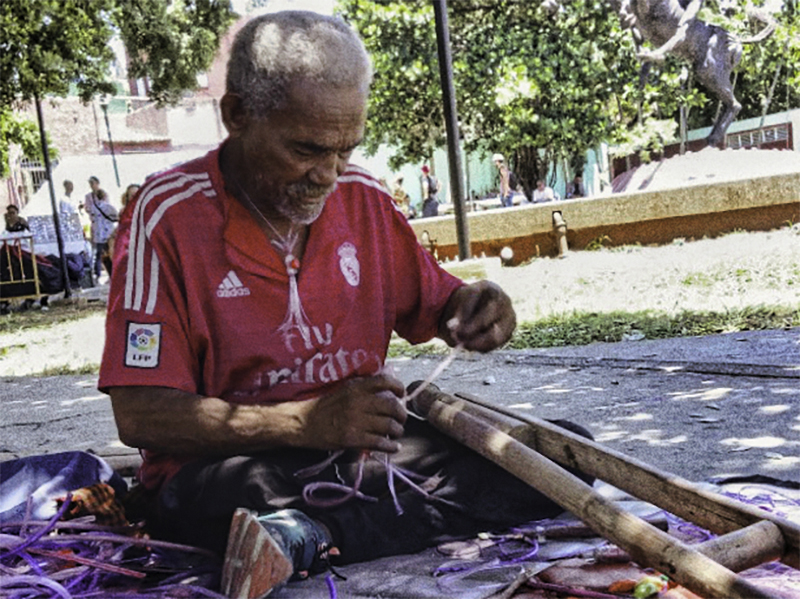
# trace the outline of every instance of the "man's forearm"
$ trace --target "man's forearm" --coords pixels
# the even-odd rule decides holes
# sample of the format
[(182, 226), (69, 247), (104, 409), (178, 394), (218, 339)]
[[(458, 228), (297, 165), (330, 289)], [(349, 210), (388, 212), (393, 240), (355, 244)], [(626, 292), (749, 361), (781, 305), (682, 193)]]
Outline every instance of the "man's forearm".
[(173, 453), (220, 455), (259, 451), (281, 446), (303, 446), (307, 444), (305, 422), (311, 400), (263, 405), (249, 405), (233, 404), (218, 398), (201, 396), (173, 389), (153, 387), (119, 387), (109, 390), (121, 441), (130, 446)]

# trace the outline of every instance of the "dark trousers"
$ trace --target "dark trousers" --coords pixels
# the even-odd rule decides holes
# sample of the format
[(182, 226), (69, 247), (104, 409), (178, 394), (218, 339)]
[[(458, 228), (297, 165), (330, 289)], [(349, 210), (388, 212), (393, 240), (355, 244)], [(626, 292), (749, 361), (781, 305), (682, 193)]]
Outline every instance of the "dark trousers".
[(434, 198), (428, 198), (424, 200), (422, 208), (422, 217), (429, 217), (438, 216), (438, 209), (439, 205), (438, 201)]
[[(94, 272), (95, 276), (99, 278), (101, 274), (102, 270), (103, 260), (103, 256), (108, 253), (109, 247), (107, 242), (102, 243), (95, 243), (94, 246), (95, 250), (94, 259)], [(109, 272), (110, 275), (110, 269)]]
[[(385, 466), (369, 459), (360, 491), (378, 498), (377, 503), (354, 499), (332, 509), (307, 506), (302, 497), (302, 488), (309, 480), (297, 481), (293, 473), (324, 460), (329, 453), (315, 450), (284, 449), (221, 460), (206, 459), (186, 465), (163, 489), (159, 504), (163, 535), (224, 553), (230, 521), (235, 508), (244, 507), (263, 512), (294, 507), (325, 524), (332, 533), (334, 543), (341, 551), (341, 564), (370, 560), (385, 556), (412, 553), (449, 540), (468, 538), (485, 531), (499, 530), (533, 520), (555, 516), (562, 511), (557, 505), (501, 468), (439, 432), (428, 423), (410, 418), (407, 423), (401, 451), (391, 457), (392, 463), (428, 478), (419, 484), (433, 496), (448, 502), (432, 501), (395, 479), (398, 497), (404, 512), (398, 515), (388, 489)], [(339, 475), (350, 484), (355, 480), (358, 452), (350, 452), (337, 459)], [(336, 468), (330, 466), (312, 479), (339, 482)], [(588, 436), (588, 432), (570, 423), (556, 422), (561, 425)]]

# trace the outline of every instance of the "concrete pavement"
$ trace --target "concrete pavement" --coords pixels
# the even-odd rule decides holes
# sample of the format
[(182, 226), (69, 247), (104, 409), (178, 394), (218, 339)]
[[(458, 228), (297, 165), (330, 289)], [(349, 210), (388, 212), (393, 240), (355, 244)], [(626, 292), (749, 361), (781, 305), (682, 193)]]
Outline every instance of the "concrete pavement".
[[(447, 393), (465, 392), (525, 414), (543, 418), (568, 418), (590, 428), (599, 442), (663, 470), (697, 481), (730, 475), (762, 474), (781, 479), (800, 480), (800, 328), (661, 340), (628, 342), (460, 356), (435, 383)], [(0, 460), (76, 449), (94, 452), (118, 467), (136, 465), (138, 453), (119, 443), (108, 398), (96, 390), (96, 376), (5, 378), (0, 383)], [(442, 357), (392, 360), (396, 375), (406, 383), (426, 378)]]

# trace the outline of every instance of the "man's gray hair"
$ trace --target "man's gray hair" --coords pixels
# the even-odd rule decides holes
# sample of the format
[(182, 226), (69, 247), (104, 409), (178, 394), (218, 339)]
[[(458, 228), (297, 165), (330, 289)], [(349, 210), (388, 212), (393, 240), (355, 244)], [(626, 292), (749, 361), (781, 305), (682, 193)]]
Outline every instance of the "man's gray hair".
[(353, 29), (340, 19), (307, 11), (285, 11), (260, 16), (248, 22), (236, 36), (228, 63), (226, 84), (227, 92), (240, 96), (248, 113), (260, 117), (275, 109), (282, 108), (287, 97), (287, 88), (292, 81), (304, 79), (336, 86), (361, 86), (366, 90), (372, 80), (372, 67), (363, 43)]

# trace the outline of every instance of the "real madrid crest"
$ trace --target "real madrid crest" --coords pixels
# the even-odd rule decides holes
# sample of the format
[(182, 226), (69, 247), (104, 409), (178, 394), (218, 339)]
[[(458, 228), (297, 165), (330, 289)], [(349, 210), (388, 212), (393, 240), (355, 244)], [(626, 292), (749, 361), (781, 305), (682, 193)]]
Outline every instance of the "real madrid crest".
[(350, 242), (346, 242), (338, 248), (337, 252), (340, 257), (339, 264), (342, 273), (349, 284), (354, 287), (358, 286), (360, 281), (360, 265), (356, 256), (357, 251), (354, 245)]

